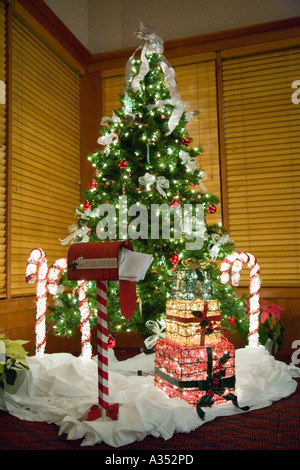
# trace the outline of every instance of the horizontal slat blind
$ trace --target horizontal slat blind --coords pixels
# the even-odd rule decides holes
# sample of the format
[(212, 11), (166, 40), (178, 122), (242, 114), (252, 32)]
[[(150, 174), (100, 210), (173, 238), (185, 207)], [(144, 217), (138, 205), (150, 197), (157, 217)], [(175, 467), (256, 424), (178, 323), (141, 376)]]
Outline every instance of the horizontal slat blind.
[[(300, 274), (300, 107), (292, 103), (292, 82), (300, 77), (300, 48), (234, 58), (223, 61), (223, 86), (228, 200), (229, 230), (238, 250), (250, 252), (256, 256), (261, 267), (263, 286), (299, 286)], [(244, 275), (243, 282), (248, 282)]]
[(80, 201), (80, 78), (78, 72), (72, 68), (47, 44), (15, 16), (12, 27), (12, 155), (11, 198), (11, 296), (20, 296), (35, 293), (35, 287), (25, 283), (25, 271), (28, 255), (33, 248), (42, 248), (46, 253), (50, 265), (59, 257), (66, 256), (68, 247), (62, 246), (59, 240), (68, 235), (68, 225), (76, 223), (75, 210)]
[[(211, 192), (220, 198), (220, 180), (218, 138), (217, 107), (215, 65), (214, 59), (201, 62), (183, 65), (174, 66), (177, 82), (182, 101), (189, 103), (191, 111), (196, 110), (200, 111), (197, 121), (190, 121), (187, 126), (188, 131), (193, 140), (192, 146), (201, 146), (203, 151), (200, 157), (198, 157), (197, 165), (207, 174), (207, 178), (203, 183), (206, 187), (208, 192)], [(114, 109), (120, 107), (119, 95), (123, 92), (123, 87), (124, 77), (119, 76), (113, 76), (113, 70), (112, 75), (103, 77), (103, 90), (104, 116), (111, 116)], [(208, 223), (212, 224), (221, 222), (221, 203), (216, 213), (209, 215)]]
[(0, 0), (0, 298), (6, 297), (6, 268), (5, 264), (6, 260), (6, 229), (5, 225), (6, 207), (6, 51), (5, 28), (5, 16), (6, 12), (4, 3)]
[[(196, 110), (200, 112), (197, 121), (190, 121), (187, 125), (187, 129), (193, 140), (192, 146), (200, 146), (202, 149), (202, 153), (197, 160), (197, 166), (202, 168), (208, 178), (202, 181), (208, 191), (217, 196), (221, 201), (220, 188), (219, 149), (218, 134), (218, 125), (217, 106), (215, 60), (210, 60), (197, 63), (178, 66), (174, 67), (181, 99), (189, 104), (191, 111)], [(222, 223), (221, 203), (220, 203), (215, 214), (209, 214), (207, 220), (208, 224)]]

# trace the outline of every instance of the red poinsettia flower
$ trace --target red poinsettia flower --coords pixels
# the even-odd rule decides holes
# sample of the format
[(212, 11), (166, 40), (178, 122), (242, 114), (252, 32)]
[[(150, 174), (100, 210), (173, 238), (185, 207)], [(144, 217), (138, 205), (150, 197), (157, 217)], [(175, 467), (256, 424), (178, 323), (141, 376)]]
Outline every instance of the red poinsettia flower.
[(262, 324), (266, 322), (270, 316), (271, 317), (272, 317), (275, 325), (280, 319), (281, 315), (280, 311), (285, 310), (285, 309), (279, 305), (275, 304), (271, 304), (267, 301), (263, 300), (261, 301), (263, 305), (261, 315), (261, 322)]

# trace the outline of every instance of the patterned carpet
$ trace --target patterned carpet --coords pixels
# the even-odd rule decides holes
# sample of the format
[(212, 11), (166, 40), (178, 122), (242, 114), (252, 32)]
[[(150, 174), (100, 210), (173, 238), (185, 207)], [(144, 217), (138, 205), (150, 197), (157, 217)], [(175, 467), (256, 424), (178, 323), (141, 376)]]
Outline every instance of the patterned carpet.
[(166, 441), (161, 438), (147, 436), (143, 441), (130, 444), (116, 449), (105, 444), (99, 444), (89, 447), (81, 447), (81, 440), (67, 440), (65, 435), (58, 436), (58, 427), (54, 424), (22, 421), (0, 410), (0, 450), (95, 450), (108, 451), (115, 453), (121, 451), (121, 455), (130, 455), (130, 451), (147, 451), (154, 453), (163, 453), (178, 452), (182, 454), (196, 453), (200, 450), (300, 450), (300, 379), (298, 385), (296, 392), (288, 397), (275, 402), (271, 406), (258, 410), (248, 412), (234, 416), (220, 417), (203, 425), (195, 430), (187, 434), (176, 434), (170, 439)]

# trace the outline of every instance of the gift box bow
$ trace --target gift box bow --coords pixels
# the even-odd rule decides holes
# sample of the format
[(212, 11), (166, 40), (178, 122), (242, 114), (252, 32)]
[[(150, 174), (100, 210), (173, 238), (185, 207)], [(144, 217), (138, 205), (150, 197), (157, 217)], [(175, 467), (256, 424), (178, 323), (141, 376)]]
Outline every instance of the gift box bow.
[(193, 315), (199, 319), (200, 323), (200, 329), (196, 330), (196, 333), (200, 333), (200, 335), (208, 335), (212, 333), (212, 332), (223, 331), (224, 335), (227, 331), (226, 328), (222, 327), (218, 322), (221, 322), (222, 318), (221, 315), (216, 315), (210, 316), (208, 317), (205, 311), (191, 311), (192, 315)]

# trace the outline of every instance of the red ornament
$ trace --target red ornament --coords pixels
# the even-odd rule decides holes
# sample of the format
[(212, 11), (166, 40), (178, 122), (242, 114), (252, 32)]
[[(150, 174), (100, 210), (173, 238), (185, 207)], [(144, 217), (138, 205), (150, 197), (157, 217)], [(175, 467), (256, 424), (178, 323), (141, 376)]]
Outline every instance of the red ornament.
[(125, 160), (122, 160), (119, 164), (120, 169), (124, 170), (129, 163)]
[(180, 209), (180, 204), (178, 200), (177, 199), (173, 199), (171, 202), (170, 207), (174, 210), (178, 209), (179, 207)]
[(190, 139), (186, 137), (182, 139), (182, 144), (186, 146), (189, 146), (190, 144)]
[(98, 186), (98, 182), (94, 179), (89, 183), (89, 188), (92, 189), (96, 188)]
[(114, 348), (116, 343), (115, 339), (113, 337), (109, 336), (108, 339), (107, 347), (110, 348)]
[(161, 114), (161, 117), (162, 119), (166, 119), (166, 116), (163, 114)]
[(171, 255), (170, 260), (174, 267), (175, 269), (178, 263), (179, 263), (180, 259), (177, 253), (175, 253)]
[(87, 200), (83, 206), (83, 209), (86, 210), (91, 209), (92, 206), (90, 202), (88, 201)]
[(208, 212), (212, 214), (216, 212), (217, 209), (216, 206), (212, 205), (210, 205), (208, 209)]

